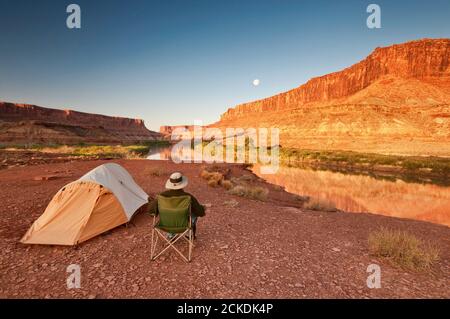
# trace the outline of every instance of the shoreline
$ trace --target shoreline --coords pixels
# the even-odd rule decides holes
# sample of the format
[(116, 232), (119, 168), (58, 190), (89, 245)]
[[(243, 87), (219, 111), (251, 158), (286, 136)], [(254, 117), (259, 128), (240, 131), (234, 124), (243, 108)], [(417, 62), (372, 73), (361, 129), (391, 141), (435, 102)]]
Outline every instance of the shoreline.
[(369, 175), (382, 178), (397, 177), (405, 179), (407, 181), (439, 184), (445, 186), (450, 186), (450, 158), (446, 157), (426, 156), (418, 156), (388, 155), (372, 153), (362, 153), (350, 151), (325, 151), (293, 149), (281, 149), (280, 154), (281, 160), (280, 162), (289, 167), (300, 167), (305, 164), (318, 169), (325, 169), (338, 172), (353, 174), (360, 174)]
[[(398, 178), (407, 182), (437, 184), (443, 186), (450, 186), (450, 157), (390, 155), (337, 150), (327, 151), (285, 148), (280, 148), (280, 165), (287, 167), (309, 168), (355, 175), (367, 175), (375, 178), (391, 180)], [(69, 145), (37, 144), (32, 146), (0, 147), (0, 160), (4, 153), (16, 154), (22, 152), (43, 157), (58, 157), (62, 158), (69, 157), (74, 160), (136, 158), (144, 158), (152, 148), (159, 149), (172, 146), (167, 140), (147, 143), (123, 145), (115, 144), (81, 144)], [(2, 165), (0, 169), (6, 166)]]

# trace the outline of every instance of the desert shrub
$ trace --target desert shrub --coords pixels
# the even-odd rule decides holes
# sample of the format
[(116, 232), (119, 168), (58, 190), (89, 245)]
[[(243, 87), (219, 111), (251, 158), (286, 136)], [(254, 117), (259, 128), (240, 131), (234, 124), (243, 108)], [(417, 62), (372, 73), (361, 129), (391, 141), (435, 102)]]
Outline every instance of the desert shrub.
[(250, 174), (246, 174), (238, 177), (232, 177), (230, 180), (235, 184), (241, 184), (245, 185), (246, 184), (254, 181), (257, 179), (256, 176)]
[(404, 231), (381, 228), (382, 229), (370, 233), (368, 238), (369, 250), (371, 254), (375, 256), (387, 258), (396, 265), (412, 270), (419, 271), (424, 271), (429, 269), (435, 262), (439, 260), (439, 250), (430, 244), (425, 245), (422, 241), (411, 234)]
[(221, 173), (217, 172), (210, 172), (206, 170), (203, 170), (200, 175), (203, 179), (207, 180), (208, 185), (213, 187), (217, 187), (221, 185), (222, 181), (224, 180), (224, 176)]
[(294, 194), (293, 197), (295, 201), (303, 202), (311, 200), (309, 199), (311, 198), (307, 196), (303, 196), (296, 194)]
[(145, 175), (148, 175), (156, 177), (164, 176), (169, 174), (161, 168), (159, 167), (150, 167), (145, 169), (144, 172)]
[(279, 191), (284, 191), (285, 189), (285, 187), (280, 185), (273, 185), (273, 189)]
[(134, 159), (143, 157), (144, 155), (148, 153), (148, 147), (144, 145), (86, 145), (81, 143), (75, 146), (65, 145), (47, 145), (39, 147), (39, 151), (46, 153), (54, 153), (69, 154), (74, 156), (85, 157), (106, 157), (119, 158)]
[(268, 189), (261, 187), (256, 186), (256, 187), (251, 186), (237, 185), (230, 189), (228, 193), (239, 196), (257, 200), (264, 201), (267, 199), (268, 193)]
[(240, 181), (239, 178), (235, 177), (232, 177), (231, 176), (230, 181), (235, 184), (239, 184)]
[(240, 182), (241, 181), (248, 182), (253, 181), (255, 180), (255, 176), (254, 175), (250, 175), (250, 174), (248, 175), (243, 175), (238, 178)]
[(213, 187), (218, 187), (219, 185), (219, 181), (218, 181), (214, 179), (211, 179), (207, 181), (208, 186)]
[(328, 200), (320, 198), (311, 198), (304, 204), (304, 208), (311, 210), (318, 211), (333, 212), (337, 210), (335, 204)]
[(231, 181), (227, 180), (222, 180), (221, 184), (223, 188), (227, 189), (225, 190), (229, 190), (233, 187), (233, 183)]
[(122, 155), (122, 158), (127, 159), (139, 159), (143, 157), (138, 153), (133, 151), (129, 151), (131, 152), (127, 152)]
[(245, 187), (241, 185), (238, 185), (229, 190), (230, 195), (231, 194), (236, 195), (244, 197), (245, 196), (247, 192)]
[(40, 150), (41, 152), (46, 153), (58, 153), (67, 154), (71, 154), (73, 153), (75, 148), (71, 146), (65, 145), (58, 147), (42, 147)]
[(136, 157), (142, 157), (146, 156), (149, 152), (149, 146), (143, 145), (129, 145), (127, 146), (123, 146), (122, 149), (123, 149), (122, 152), (126, 154), (128, 153), (133, 154), (135, 154)]

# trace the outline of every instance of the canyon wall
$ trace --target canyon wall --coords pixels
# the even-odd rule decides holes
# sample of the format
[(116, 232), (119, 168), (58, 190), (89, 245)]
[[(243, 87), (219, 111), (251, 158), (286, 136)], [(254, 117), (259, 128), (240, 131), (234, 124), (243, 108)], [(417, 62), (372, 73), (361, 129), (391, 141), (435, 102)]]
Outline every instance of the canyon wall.
[(371, 84), (387, 75), (403, 78), (413, 78), (424, 79), (438, 77), (450, 77), (450, 39), (424, 39), (377, 49), (364, 60), (344, 70), (312, 79), (305, 84), (292, 90), (264, 99), (253, 102), (242, 104), (230, 109), (222, 115), (221, 120), (227, 120), (257, 112), (276, 111), (296, 108), (303, 105), (315, 102), (325, 102), (348, 97), (367, 87)]
[(391, 154), (450, 156), (450, 39), (424, 39), (377, 49), (364, 60), (342, 71), (312, 79), (299, 87), (284, 93), (253, 102), (242, 104), (230, 109), (222, 115), (219, 122), (209, 125), (218, 128), (276, 127), (280, 129), (280, 144), (284, 147), (324, 150), (345, 150)]
[(95, 143), (134, 143), (161, 139), (161, 135), (146, 128), (143, 120), (109, 116), (79, 112), (70, 110), (60, 110), (25, 104), (17, 104), (4, 102), (0, 102), (0, 143), (37, 143), (42, 142), (65, 143), (63, 144), (84, 142)]
[(166, 125), (168, 126), (161, 126), (160, 128), (160, 132), (165, 138), (170, 139), (172, 132), (177, 129), (183, 129), (188, 131), (192, 131), (194, 130), (194, 126), (192, 125), (176, 125), (170, 126)]

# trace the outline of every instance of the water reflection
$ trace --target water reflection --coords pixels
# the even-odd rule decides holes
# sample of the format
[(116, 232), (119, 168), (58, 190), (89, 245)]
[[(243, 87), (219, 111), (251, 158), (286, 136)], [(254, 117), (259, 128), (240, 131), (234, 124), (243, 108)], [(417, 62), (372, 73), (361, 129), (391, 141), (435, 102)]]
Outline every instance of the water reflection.
[(181, 162), (183, 161), (188, 162), (192, 161), (196, 159), (200, 159), (204, 162), (214, 162), (215, 158), (213, 155), (204, 153), (200, 150), (196, 149), (184, 149), (182, 148), (178, 149), (178, 153), (176, 150), (173, 152), (172, 146), (153, 146), (149, 148), (149, 152), (146, 157), (149, 160), (172, 160), (176, 162)]
[(165, 146), (154, 146), (152, 147), (151, 147), (147, 156), (147, 159), (152, 160), (168, 160), (172, 157), (170, 157), (171, 151), (171, 147)]
[[(424, 184), (408, 182), (392, 177), (392, 180), (379, 179), (369, 176), (323, 170), (315, 170), (306, 168), (280, 167), (276, 174), (262, 175), (259, 170), (260, 165), (253, 165), (253, 172), (273, 184), (284, 186), (287, 191), (299, 195), (325, 199), (334, 203), (337, 208), (349, 212), (367, 212), (389, 216), (422, 220), (450, 226), (450, 188), (433, 184)], [(159, 146), (151, 149), (147, 157), (151, 160), (171, 160), (171, 147)]]
[(285, 187), (288, 192), (329, 200), (335, 204), (337, 208), (350, 212), (367, 212), (389, 216), (422, 220), (450, 226), (450, 187), (446, 187), (430, 184), (408, 183), (401, 180), (391, 181), (379, 180), (369, 176), (344, 174), (328, 171), (316, 171), (311, 169), (284, 167), (280, 167), (277, 174), (267, 175), (260, 175), (259, 166), (255, 164), (253, 172), (271, 183)]

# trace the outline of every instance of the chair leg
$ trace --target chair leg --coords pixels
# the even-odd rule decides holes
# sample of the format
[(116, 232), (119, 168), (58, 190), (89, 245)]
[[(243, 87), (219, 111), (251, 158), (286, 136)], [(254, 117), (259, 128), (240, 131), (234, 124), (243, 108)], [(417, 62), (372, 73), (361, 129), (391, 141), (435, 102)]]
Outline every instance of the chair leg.
[(193, 238), (195, 241), (196, 237), (196, 224), (197, 223), (193, 224), (192, 228), (193, 234)]
[(193, 238), (193, 233), (192, 229), (190, 230), (189, 231), (189, 236), (188, 248), (189, 250), (188, 255), (188, 259), (189, 263), (191, 260), (192, 250), (193, 242), (192, 244)]
[[(181, 239), (186, 233), (185, 231), (184, 233), (175, 235), (176, 236), (170, 239), (170, 240), (165, 237), (163, 233), (162, 233), (158, 230), (156, 230), (157, 234), (157, 238), (160, 237), (166, 242), (166, 246), (154, 256), (154, 260), (164, 253), (165, 252), (170, 248), (172, 248), (176, 251), (182, 256), (185, 261), (187, 261), (187, 259), (174, 245), (177, 241)], [(156, 251), (156, 246), (155, 249)]]
[(154, 254), (153, 248), (154, 242), (153, 244), (154, 240), (154, 228), (152, 228), (151, 243), (151, 248), (150, 246), (151, 250), (151, 260), (153, 260), (153, 252)]
[(151, 260), (154, 260), (154, 256), (156, 249), (158, 237), (157, 234), (155, 237), (155, 227), (157, 219), (157, 217), (155, 214), (153, 217), (152, 227), (151, 244)]
[(155, 260), (156, 259), (155, 252), (156, 254), (156, 249), (158, 242), (158, 234), (156, 233), (157, 231), (153, 228), (152, 232), (151, 249), (151, 260)]
[[(175, 237), (170, 240), (165, 237), (158, 229), (155, 229), (156, 233), (156, 239), (155, 244), (152, 255), (152, 260), (156, 260), (160, 256), (169, 249), (172, 248), (180, 255), (185, 262), (190, 262), (191, 260), (192, 251), (193, 245), (192, 234), (191, 230), (187, 230), (181, 234), (177, 234)], [(188, 254), (187, 258), (176, 246), (175, 248), (175, 243), (182, 239), (188, 241)], [(156, 254), (156, 244), (159, 237), (160, 237), (166, 242), (166, 246), (160, 251)], [(189, 239), (185, 237), (187, 235)]]

